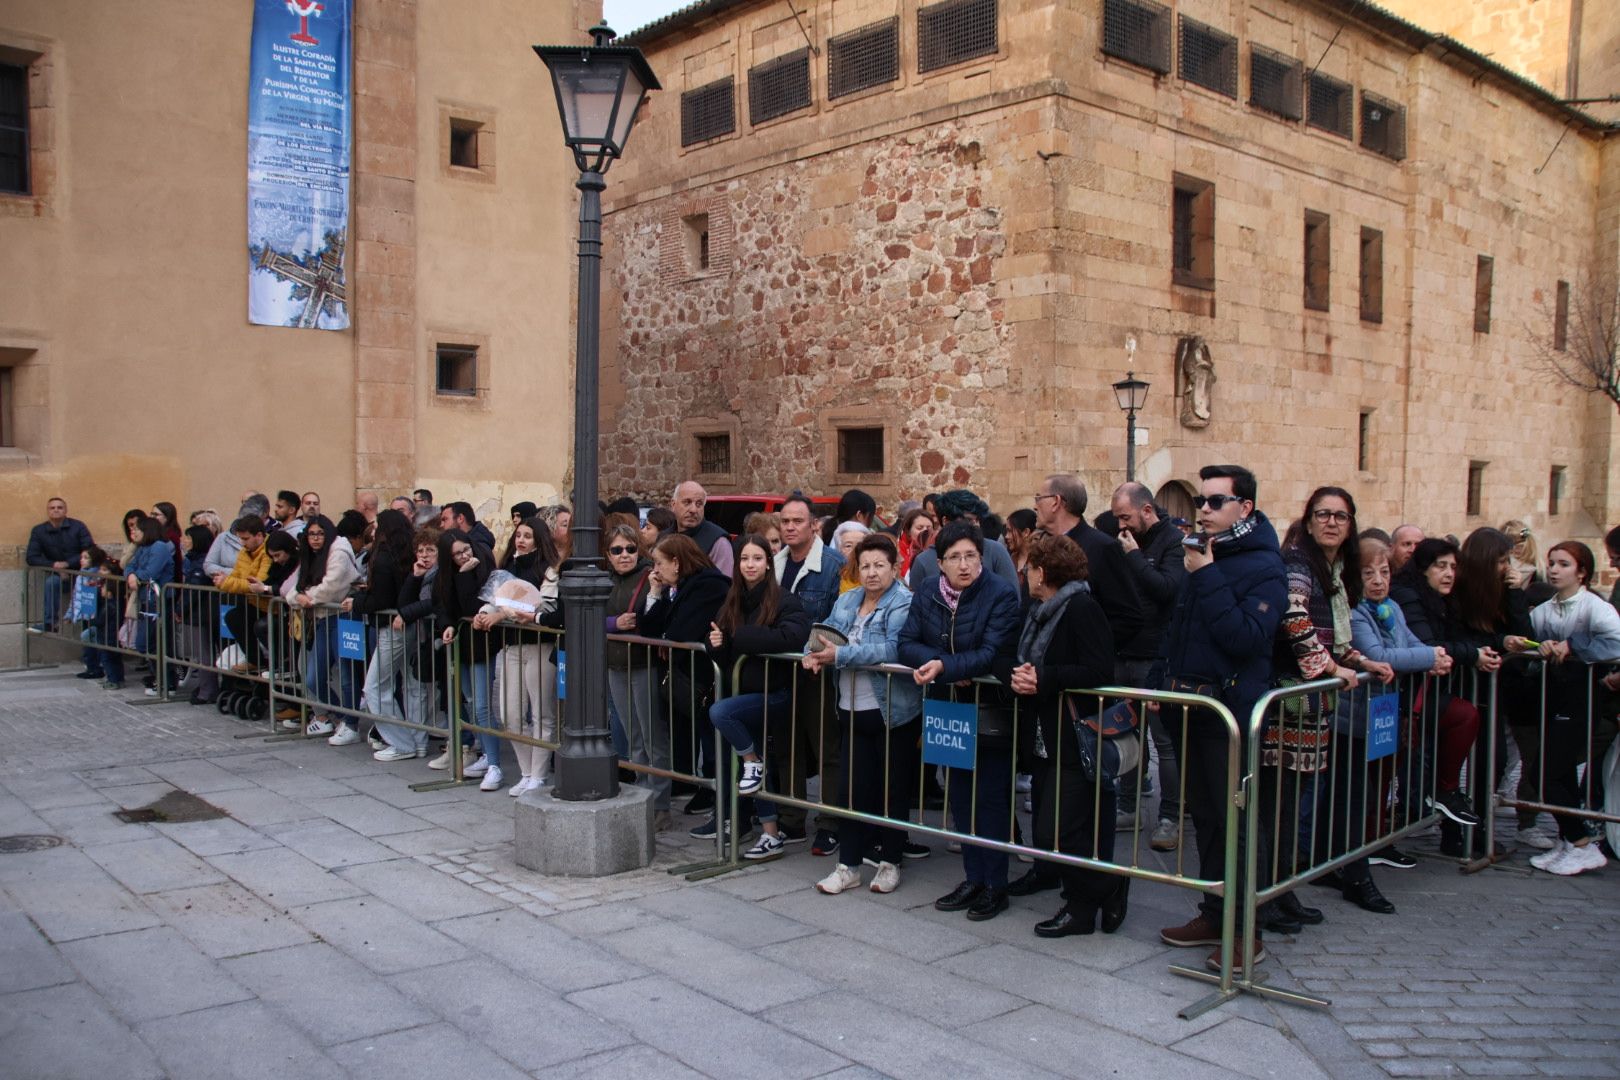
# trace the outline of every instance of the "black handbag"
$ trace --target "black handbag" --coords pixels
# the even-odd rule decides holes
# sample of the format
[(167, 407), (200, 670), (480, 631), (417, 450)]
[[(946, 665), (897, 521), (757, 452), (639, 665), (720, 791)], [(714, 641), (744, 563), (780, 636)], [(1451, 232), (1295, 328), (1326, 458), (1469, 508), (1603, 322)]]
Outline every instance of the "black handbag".
[(1087, 780), (1096, 783), (1100, 768), (1102, 781), (1112, 782), (1121, 774), (1134, 772), (1140, 764), (1139, 720), (1133, 701), (1121, 701), (1091, 716), (1081, 717), (1072, 695), (1065, 700), (1080, 752), (1081, 765)]

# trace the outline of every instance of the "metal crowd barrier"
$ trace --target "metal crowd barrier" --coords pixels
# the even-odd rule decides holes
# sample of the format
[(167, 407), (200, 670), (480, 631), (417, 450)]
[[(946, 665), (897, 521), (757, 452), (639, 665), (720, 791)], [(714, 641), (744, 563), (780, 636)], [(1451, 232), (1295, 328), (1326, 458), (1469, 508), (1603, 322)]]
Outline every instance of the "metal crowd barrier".
[[(1520, 776), (1511, 796), (1496, 792), (1495, 805), (1513, 809), (1523, 821), (1544, 813), (1613, 825), (1620, 824), (1620, 815), (1606, 811), (1602, 802), (1605, 789), (1602, 773), (1606, 755), (1616, 735), (1616, 696), (1601, 683), (1614, 664), (1551, 663), (1534, 654), (1508, 658), (1508, 672), (1523, 668), (1517, 693), (1504, 690), (1489, 716), (1488, 733), (1481, 731), (1491, 759), (1486, 776), (1496, 778), (1498, 745), (1510, 737), (1519, 751)], [(1548, 798), (1548, 758), (1554, 760), (1554, 786), (1575, 793), (1577, 805), (1551, 802)], [(1494, 813), (1486, 824), (1486, 856), (1475, 865), (1484, 866), (1496, 860)], [(1534, 711), (1531, 723), (1521, 721), (1523, 710)]]
[[(280, 737), (276, 728), (274, 692), (276, 684), (286, 685), (292, 675), (290, 651), (282, 635), (277, 634), (270, 596), (229, 592), (210, 586), (169, 583), (163, 588), (164, 625), (168, 634), (163, 656), (163, 683), (169, 684), (173, 672), (184, 671), (178, 689), (201, 697), (200, 703), (212, 703), (220, 713), (251, 722), (269, 722), (269, 736)], [(244, 732), (239, 738), (263, 737), (263, 732)]]
[[(141, 585), (135, 615), (127, 615), (130, 592), (125, 576), (103, 574), (100, 570), (58, 569), (26, 566), (23, 579), (24, 647), (24, 666), (32, 666), (31, 643), (36, 639), (60, 641), (81, 648), (86, 664), (91, 660), (89, 652), (96, 652), (104, 670), (114, 667), (119, 677), (107, 676), (121, 688), (126, 682), (125, 663), (130, 660), (150, 663), (158, 692), (151, 703), (167, 701), (167, 684), (161, 676), (167, 637), (162, 591), (154, 585)], [(94, 586), (94, 614), (88, 618), (75, 618), (75, 599)], [(137, 640), (127, 645), (119, 642), (119, 632), (132, 617)], [(150, 703), (138, 699), (133, 704)]]
[[(1115, 836), (1113, 782), (1099, 769), (1086, 784), (1082, 814), (1089, 816), (1089, 854), (1072, 851), (1074, 808), (1064, 811), (1062, 779), (1076, 762), (1064, 762), (1064, 739), (1048, 751), (1050, 764), (1035, 781), (1053, 784), (1051, 829), (1040, 828), (1046, 842), (1023, 836), (1016, 779), (1028, 710), (1013, 694), (1009, 705), (987, 700), (1001, 685), (992, 678), (977, 679), (961, 696), (971, 727), (955, 733), (936, 704), (936, 720), (916, 719), (917, 758), (895, 771), (893, 737), (883, 743), (882, 794), (856, 791), (851, 751), (856, 743), (855, 714), (836, 705), (836, 679), (841, 671), (860, 672), (885, 680), (912, 679), (914, 669), (894, 664), (842, 669), (824, 668), (818, 676), (801, 675), (799, 654), (739, 657), (731, 670), (734, 688), (746, 662), (765, 661), (763, 694), (790, 687), (788, 703), (764, 710), (760, 742), (766, 778), (752, 799), (934, 838), (1034, 861), (1037, 865), (1096, 872), (1124, 879), (1142, 879), (1227, 897), (1238, 872), (1239, 811), (1243, 800), (1239, 722), (1220, 701), (1200, 695), (1119, 687), (1067, 691), (1061, 699), (1059, 724), (1069, 724), (1071, 700), (1080, 717), (1094, 716), (1116, 702), (1153, 703), (1179, 713), (1183, 747), (1193, 710), (1206, 709), (1226, 731), (1227, 749), (1224, 807), (1227, 815), (1223, 873), (1216, 879), (1189, 874), (1180, 843), (1171, 869), (1143, 864), (1133, 828), (1129, 858), (1119, 861), (1097, 855)], [(1215, 992), (1181, 1011), (1191, 1018), (1235, 995), (1234, 955), (1237, 914), (1234, 904), (1224, 904), (1218, 974), (1173, 964), (1173, 973), (1216, 983)], [(799, 756), (809, 750), (818, 754), (822, 787), (816, 800), (794, 788)], [(925, 788), (930, 769), (943, 768), (944, 807), (955, 807), (955, 818), (929, 809)], [(913, 791), (898, 809), (890, 798), (896, 775)], [(1139, 722), (1137, 735), (1144, 748), (1136, 769), (1145, 769), (1145, 735)], [(745, 828), (736, 828), (733, 836), (732, 858)], [(992, 721), (1001, 735), (980, 737)], [(953, 801), (952, 784), (970, 786)], [(829, 770), (828, 754), (840, 757), (839, 766)], [(980, 802), (985, 787), (993, 803)], [(1070, 843), (1064, 843), (1065, 824), (1069, 824)], [(1138, 783), (1137, 807), (1144, 796)], [(945, 762), (956, 754), (959, 765)]]

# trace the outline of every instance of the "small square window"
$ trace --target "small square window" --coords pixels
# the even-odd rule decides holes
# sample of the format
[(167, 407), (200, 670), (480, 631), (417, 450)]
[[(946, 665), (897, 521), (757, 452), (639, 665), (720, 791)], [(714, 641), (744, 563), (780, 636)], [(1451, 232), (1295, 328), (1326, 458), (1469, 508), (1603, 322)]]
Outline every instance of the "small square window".
[(1361, 231), (1359, 256), (1360, 268), (1360, 317), (1364, 322), (1381, 323), (1383, 319), (1383, 236), (1380, 230), (1363, 227)]
[(686, 265), (688, 272), (693, 274), (705, 272), (710, 269), (710, 219), (707, 213), (688, 216), (682, 219), (686, 252)]
[(1570, 287), (1568, 282), (1562, 280), (1557, 283), (1556, 292), (1556, 304), (1554, 320), (1553, 346), (1556, 351), (1567, 351), (1568, 324), (1570, 297)]
[(1354, 90), (1349, 84), (1318, 72), (1310, 74), (1308, 82), (1308, 104), (1307, 121), (1310, 126), (1348, 139), (1352, 136)]
[(479, 129), (483, 126), (476, 122), (452, 117), (450, 124), (449, 160), (451, 165), (462, 168), (475, 169), (480, 167), (479, 150)]
[(477, 369), (478, 351), (477, 346), (442, 344), (436, 347), (436, 368), (435, 391), (438, 395), (456, 397), (476, 397), (478, 392), (478, 373)]
[(731, 460), (731, 441), (729, 433), (696, 435), (697, 451), (698, 473), (704, 475), (728, 474), (732, 471)]
[(1472, 518), (1482, 515), (1483, 487), (1485, 471), (1488, 463), (1481, 461), (1470, 461), (1468, 468), (1466, 500), (1466, 514)]
[(1491, 315), (1494, 269), (1494, 259), (1488, 256), (1478, 255), (1476, 265), (1476, 281), (1474, 315), (1474, 329), (1476, 333), (1489, 333), (1491, 329)]
[(1404, 108), (1395, 103), (1363, 91), (1361, 101), (1361, 146), (1396, 161), (1404, 160), (1406, 154), (1404, 120)]
[(1173, 179), (1172, 246), (1172, 278), (1176, 284), (1212, 291), (1215, 287), (1214, 250), (1214, 184), (1178, 174)]
[(1373, 409), (1363, 409), (1358, 416), (1357, 468), (1359, 472), (1367, 472), (1371, 470), (1372, 449), (1371, 442)]
[(1562, 498), (1564, 493), (1565, 467), (1560, 465), (1551, 466), (1549, 477), (1548, 514), (1552, 517), (1560, 516)]
[(1304, 221), (1304, 306), (1310, 310), (1329, 311), (1330, 303), (1331, 237), (1329, 216), (1315, 211), (1306, 211)]
[(839, 428), (838, 433), (838, 472), (842, 474), (880, 474), (885, 472), (884, 455), (884, 429), (880, 427), (862, 428)]

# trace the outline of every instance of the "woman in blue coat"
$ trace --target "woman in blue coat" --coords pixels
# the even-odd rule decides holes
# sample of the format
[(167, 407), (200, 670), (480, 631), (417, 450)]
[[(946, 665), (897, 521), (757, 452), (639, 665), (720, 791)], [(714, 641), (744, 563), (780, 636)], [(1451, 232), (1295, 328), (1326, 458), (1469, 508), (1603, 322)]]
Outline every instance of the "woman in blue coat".
[[(1015, 651), (1022, 607), (1016, 585), (984, 571), (982, 534), (977, 526), (959, 519), (942, 528), (934, 543), (939, 572), (923, 578), (900, 636), (899, 661), (915, 669), (914, 679), (929, 699), (977, 702), (979, 720), (973, 768), (949, 768), (945, 785), (956, 830), (1006, 843), (1012, 842), (1011, 793), (1013, 766), (1010, 699), (1002, 687), (974, 686), (973, 679), (991, 674), (1000, 655)], [(982, 922), (1007, 910), (1007, 854), (965, 843), (962, 852), (965, 880), (934, 904), (939, 911), (965, 910), (969, 919)]]

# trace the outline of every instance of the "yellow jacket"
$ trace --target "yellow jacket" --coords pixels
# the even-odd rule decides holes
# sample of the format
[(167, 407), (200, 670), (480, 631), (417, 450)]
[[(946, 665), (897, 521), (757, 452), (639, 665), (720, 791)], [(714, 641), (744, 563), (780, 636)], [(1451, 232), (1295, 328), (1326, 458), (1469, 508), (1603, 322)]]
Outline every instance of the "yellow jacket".
[[(245, 547), (239, 552), (232, 570), (217, 586), (223, 592), (237, 594), (253, 594), (248, 579), (256, 579), (262, 582), (268, 573), (271, 562), (267, 545), (261, 543), (256, 552), (250, 554)], [(263, 607), (263, 601), (255, 597), (255, 604)]]

